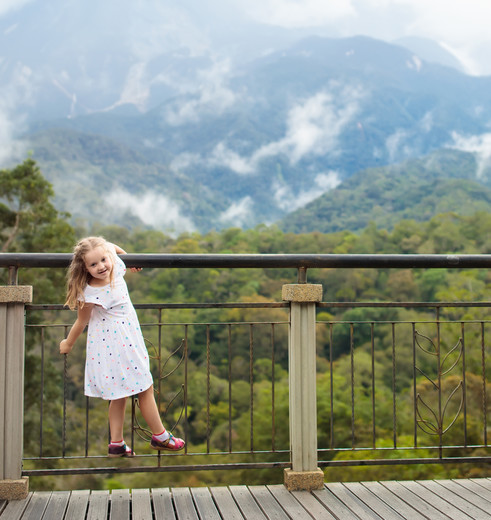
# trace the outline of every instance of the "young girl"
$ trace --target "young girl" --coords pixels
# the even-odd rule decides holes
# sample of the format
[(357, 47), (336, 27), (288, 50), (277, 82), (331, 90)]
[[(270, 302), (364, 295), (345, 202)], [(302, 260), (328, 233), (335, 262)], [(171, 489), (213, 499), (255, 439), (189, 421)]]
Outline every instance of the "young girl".
[(134, 456), (134, 452), (124, 443), (123, 428), (127, 397), (137, 394), (142, 414), (152, 432), (151, 447), (157, 450), (179, 451), (186, 445), (182, 439), (176, 438), (166, 431), (161, 421), (153, 390), (153, 381), (149, 366), (149, 359), (135, 310), (129, 297), (127, 286), (123, 277), (126, 271), (124, 263), (116, 254), (126, 254), (121, 248), (107, 242), (101, 237), (90, 237), (82, 239), (75, 247), (73, 258), (68, 272), (67, 295), (66, 305), (78, 311), (77, 318), (68, 335), (60, 344), (60, 354), (68, 354), (88, 323), (85, 372), (85, 395), (109, 400), (109, 421), (111, 441), (107, 450), (110, 457)]

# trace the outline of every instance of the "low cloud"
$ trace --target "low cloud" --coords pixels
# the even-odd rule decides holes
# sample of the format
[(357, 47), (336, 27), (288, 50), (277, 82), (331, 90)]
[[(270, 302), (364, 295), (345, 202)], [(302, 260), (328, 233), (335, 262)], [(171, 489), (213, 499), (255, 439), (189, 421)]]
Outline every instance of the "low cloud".
[(112, 192), (106, 197), (105, 201), (109, 206), (115, 210), (123, 212), (128, 212), (136, 216), (145, 224), (169, 233), (173, 235), (177, 235), (183, 232), (196, 230), (195, 226), (190, 218), (182, 215), (182, 211), (179, 205), (164, 195), (151, 192), (147, 192), (142, 194), (131, 194), (122, 190), (117, 190)]
[(479, 135), (469, 136), (465, 136), (453, 131), (452, 136), (453, 141), (448, 147), (475, 154), (477, 162), (477, 166), (476, 177), (479, 179), (483, 178), (487, 169), (491, 166), (491, 133), (487, 133)]
[(249, 195), (240, 200), (231, 204), (228, 209), (221, 213), (219, 220), (223, 225), (241, 227), (248, 223), (254, 215), (253, 211), (254, 205), (252, 198)]
[(275, 181), (272, 187), (273, 195), (277, 205), (281, 210), (290, 212), (304, 206), (320, 196), (324, 193), (338, 186), (341, 182), (338, 172), (333, 171), (329, 171), (325, 173), (320, 173), (315, 177), (313, 186), (308, 190), (304, 190), (297, 193), (289, 186)]
[(300, 101), (290, 109), (287, 116), (285, 136), (279, 140), (271, 142), (259, 148), (248, 157), (244, 157), (229, 149), (224, 142), (218, 143), (207, 163), (213, 166), (222, 165), (239, 174), (249, 174), (258, 171), (260, 162), (270, 157), (281, 155), (286, 156), (293, 166), (307, 156), (321, 156), (336, 152), (339, 137), (347, 125), (351, 123), (359, 109), (359, 103), (362, 97), (361, 89), (346, 87), (339, 90), (334, 83), (329, 91), (322, 90), (309, 98)]

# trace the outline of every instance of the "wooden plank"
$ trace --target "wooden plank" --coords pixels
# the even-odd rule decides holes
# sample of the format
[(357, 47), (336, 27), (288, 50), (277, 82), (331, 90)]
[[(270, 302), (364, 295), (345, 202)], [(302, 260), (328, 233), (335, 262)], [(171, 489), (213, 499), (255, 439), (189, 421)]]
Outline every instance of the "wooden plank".
[(356, 496), (360, 500), (378, 515), (385, 520), (405, 520), (403, 516), (399, 514), (396, 510), (389, 506), (368, 489), (358, 482), (348, 482), (343, 485)]
[(89, 490), (73, 490), (71, 494), (66, 513), (66, 518), (85, 518), (86, 512), (87, 510), (90, 492)]
[(200, 488), (191, 488), (191, 491), (198, 514), (201, 519), (220, 520), (221, 518), (210, 492), (207, 488), (202, 487)]
[(486, 478), (477, 478), (473, 479), (469, 479), (473, 482), (479, 485), (485, 489), (489, 491), (491, 490), (491, 480), (490, 480)]
[(423, 500), (454, 520), (468, 520), (472, 518), (465, 513), (422, 485), (414, 481), (401, 481), (401, 484)]
[(95, 490), (90, 493), (89, 499), (89, 504), (87, 516), (87, 520), (106, 520), (107, 518), (109, 507), (109, 490)]
[(465, 513), (472, 518), (479, 518), (479, 520), (491, 520), (491, 515), (486, 512), (486, 510), (481, 509), (464, 498), (459, 495), (458, 490), (453, 490), (449, 489), (450, 483), (445, 486), (438, 482), (434, 481), (415, 481), (417, 482), (454, 506)]
[(249, 520), (266, 519), (266, 516), (264, 515), (246, 486), (230, 486), (229, 488), (243, 516)]
[(51, 495), (43, 517), (45, 519), (60, 519), (64, 518), (65, 514), (69, 501), (71, 493), (68, 491), (54, 491)]
[(320, 490), (313, 490), (312, 492), (316, 498), (318, 498), (331, 513), (337, 518), (341, 518), (344, 520), (358, 520), (359, 518), (355, 513), (348, 508), (346, 504), (342, 502), (339, 498), (328, 489), (324, 485), (324, 488)]
[(130, 520), (130, 497), (129, 490), (125, 489), (113, 490), (110, 496), (110, 520)]
[(225, 487), (211, 487), (210, 491), (216, 504), (219, 511), (222, 517), (227, 520), (243, 520), (243, 516), (238, 507), (229, 489)]
[(402, 500), (416, 509), (427, 518), (431, 520), (448, 520), (448, 516), (444, 515), (438, 510), (402, 485), (402, 481), (385, 481), (380, 483), (392, 492)]
[(9, 520), (20, 520), (22, 517), (24, 512), (33, 496), (31, 491), (25, 499), (11, 501), (7, 502), (6, 506), (2, 513), (2, 519)]
[(368, 489), (381, 500), (383, 501), (402, 516), (408, 520), (424, 520), (428, 518), (421, 514), (409, 504), (405, 502), (395, 494), (378, 482), (374, 482), (366, 481), (361, 484)]
[[(333, 516), (329, 510), (325, 506), (323, 502), (318, 499), (318, 498), (308, 491), (293, 491), (292, 494), (299, 503), (316, 519), (323, 520), (337, 520), (337, 517)], [(355, 517), (350, 517), (342, 517), (348, 520)], [(322, 490), (327, 493), (326, 489)]]
[(147, 489), (133, 489), (131, 494), (132, 496), (132, 520), (148, 520), (152, 518), (152, 511), (150, 495), (150, 491)]
[(0, 515), (7, 505), (7, 501), (5, 500), (0, 500)]
[(288, 517), (274, 497), (270, 492), (265, 486), (249, 486), (249, 490), (259, 505), (261, 509), (265, 514), (269, 520), (288, 520)]
[(172, 498), (170, 490), (167, 488), (156, 488), (151, 491), (152, 496), (152, 500), (154, 508), (155, 520), (176, 520), (174, 509), (172, 502)]
[(28, 505), (23, 514), (22, 518), (26, 518), (30, 520), (38, 520), (42, 519), (51, 495), (51, 492), (34, 492), (30, 501)]
[(491, 504), (491, 491), (481, 486), (477, 483), (470, 479), (459, 479), (454, 481), (455, 482), (464, 487), (470, 491), (475, 495), (484, 499)]
[(478, 494), (469, 489), (463, 485), (464, 480), (450, 480), (445, 479), (441, 480), (436, 481), (448, 490), (458, 495), (463, 499), (471, 503), (486, 513), (485, 518), (491, 517), (488, 511), (490, 510), (491, 506), (490, 501), (484, 498)]
[[(304, 518), (308, 514), (312, 517), (308, 512), (296, 498), (286, 489), (284, 485), (271, 485), (267, 487), (268, 489), (282, 508), (290, 518), (295, 519), (299, 517)], [(314, 515), (313, 518), (317, 518)]]
[(365, 520), (371, 519), (374, 520), (381, 520), (381, 517), (368, 507), (368, 506), (352, 493), (349, 490), (343, 483), (327, 483), (324, 487), (334, 495), (351, 511), (356, 515)]
[(190, 492), (188, 488), (172, 488), (172, 492), (173, 500), (178, 520), (200, 520), (194, 506), (193, 500)]

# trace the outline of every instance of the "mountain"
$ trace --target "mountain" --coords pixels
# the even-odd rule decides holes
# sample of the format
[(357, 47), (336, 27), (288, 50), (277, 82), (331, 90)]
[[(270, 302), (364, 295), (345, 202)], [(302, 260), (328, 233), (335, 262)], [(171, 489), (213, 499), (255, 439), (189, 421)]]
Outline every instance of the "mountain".
[(398, 221), (409, 219), (424, 222), (441, 213), (454, 212), (460, 215), (471, 215), (479, 211), (491, 212), (491, 178), (487, 177), (478, 182), (475, 175), (476, 165), (474, 155), (448, 150), (442, 150), (420, 159), (411, 159), (402, 164), (365, 170), (354, 175), (339, 186), (298, 210), (285, 217), (278, 225), (282, 230), (298, 233), (316, 231), (328, 233), (344, 230), (361, 231), (371, 222), (384, 229), (391, 229)]

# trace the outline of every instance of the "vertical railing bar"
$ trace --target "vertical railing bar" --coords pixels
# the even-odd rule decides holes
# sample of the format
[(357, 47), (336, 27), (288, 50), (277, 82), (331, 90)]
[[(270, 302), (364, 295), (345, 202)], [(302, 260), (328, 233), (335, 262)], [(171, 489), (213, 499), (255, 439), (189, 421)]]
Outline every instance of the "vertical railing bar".
[(418, 439), (417, 435), (418, 431), (417, 414), (417, 386), (416, 355), (416, 326), (415, 322), (412, 322), (412, 339), (413, 361), (413, 402), (414, 440), (414, 447), (417, 448), (418, 446)]
[(9, 266), (8, 269), (8, 280), (7, 284), (10, 285), (18, 285), (18, 267), (16, 266)]
[(441, 308), (437, 305), (436, 310), (436, 316), (437, 320), (436, 324), (437, 330), (437, 357), (438, 379), (438, 417), (439, 425), (438, 423), (439, 446), (439, 455), (441, 459), (443, 456), (443, 429), (442, 406), (442, 378), (441, 355), (441, 338), (440, 315)]
[(371, 348), (372, 382), (372, 446), (374, 450), (376, 447), (376, 418), (375, 395), (376, 390), (375, 377), (375, 356), (374, 333), (374, 324), (372, 321), (371, 326)]
[(481, 352), (482, 374), (482, 390), (483, 422), (484, 446), (488, 446), (487, 437), (487, 401), (486, 378), (486, 367), (485, 344), (485, 331), (484, 322), (481, 322)]
[(39, 434), (40, 444), (39, 455), (41, 459), (43, 456), (43, 432), (44, 410), (44, 368), (45, 364), (44, 363), (45, 347), (44, 327), (41, 328), (41, 381), (40, 404), (40, 429)]
[(467, 403), (466, 380), (466, 354), (465, 331), (465, 326), (463, 322), (461, 322), (462, 345), (462, 365), (463, 387), (463, 403), (464, 425), (464, 445), (466, 448), (468, 444), (467, 431)]
[(85, 419), (85, 457), (88, 457), (89, 445), (89, 398), (90, 397), (86, 396), (86, 402), (85, 406), (86, 410)]
[[(158, 361), (158, 370), (157, 393), (157, 407), (159, 414), (161, 413), (162, 399), (161, 395), (162, 393), (162, 372), (161, 374), (162, 366), (162, 330), (163, 322), (162, 307), (159, 307), (157, 315), (158, 319)], [(159, 449), (157, 452), (157, 464), (160, 468), (162, 460), (162, 454)]]
[(355, 399), (354, 386), (355, 382), (354, 377), (354, 324), (350, 322), (350, 351), (351, 373), (351, 427), (352, 447), (354, 450), (355, 446)]
[(185, 353), (184, 382), (184, 399), (185, 417), (184, 432), (186, 445), (185, 446), (185, 452), (187, 455), (188, 451), (189, 425), (188, 424), (188, 358), (189, 354), (188, 349), (188, 324), (184, 324), (184, 345)]
[[(64, 353), (63, 358), (64, 365), (63, 380), (63, 410), (62, 433), (62, 458), (65, 458), (66, 452), (66, 419), (67, 415), (66, 411), (67, 405), (67, 383), (68, 361), (68, 355)], [(68, 333), (68, 328), (69, 327), (65, 326), (65, 339)]]
[(276, 448), (276, 438), (275, 415), (275, 324), (271, 322), (271, 340), (272, 362), (272, 397), (271, 395), (272, 409), (272, 451), (275, 452)]
[(333, 329), (334, 323), (329, 324), (330, 329), (329, 334), (329, 359), (330, 381), (330, 449), (334, 449), (334, 401), (333, 394), (334, 390), (333, 375)]
[(396, 391), (396, 349), (395, 324), (393, 321), (391, 325), (392, 327), (392, 376), (393, 410), (393, 447), (397, 449), (397, 414)]
[(228, 410), (228, 448), (230, 454), (232, 451), (232, 373), (231, 369), (232, 365), (232, 325), (228, 323), (228, 399), (229, 403)]
[(134, 394), (132, 397), (131, 395), (131, 429), (130, 427), (131, 435), (131, 448), (134, 452), (135, 444), (135, 428), (136, 420), (135, 422), (136, 406), (137, 398)]
[(249, 367), (250, 397), (250, 448), (251, 454), (254, 450), (254, 399), (253, 395), (254, 391), (253, 366), (254, 360), (254, 342), (253, 329), (254, 325), (251, 323), (249, 326), (249, 347), (250, 354)]
[(210, 326), (208, 323), (206, 326), (206, 355), (207, 377), (207, 408), (206, 431), (206, 439), (207, 453), (210, 453)]

